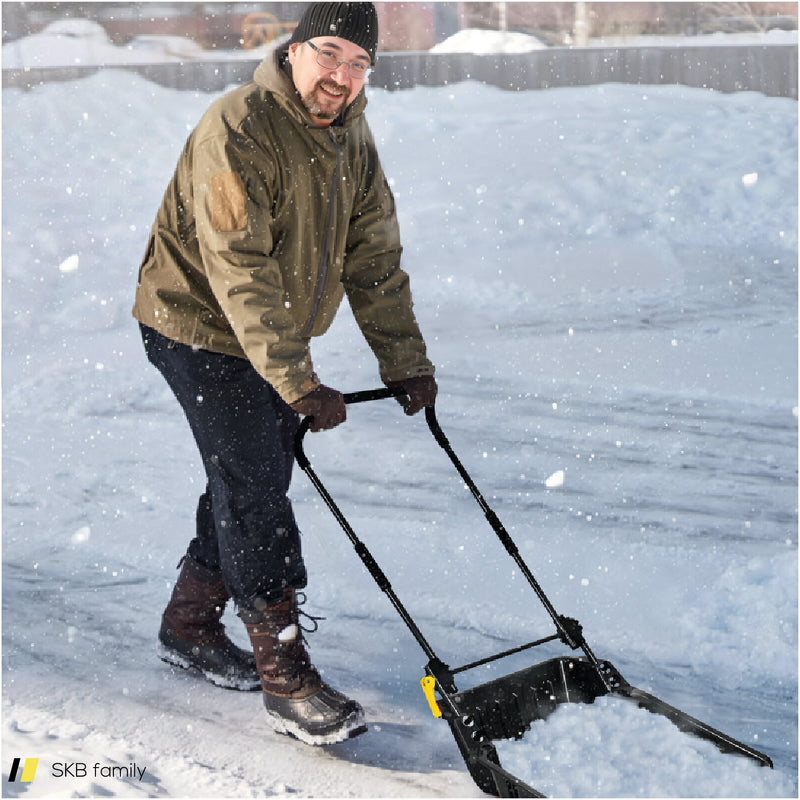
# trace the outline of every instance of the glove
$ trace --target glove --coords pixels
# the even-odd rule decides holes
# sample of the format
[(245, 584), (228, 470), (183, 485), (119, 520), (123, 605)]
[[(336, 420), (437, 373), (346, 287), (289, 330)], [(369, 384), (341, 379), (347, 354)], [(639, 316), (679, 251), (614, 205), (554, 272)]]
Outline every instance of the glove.
[(316, 389), (290, 404), (292, 409), (301, 415), (312, 417), (309, 430), (316, 432), (333, 428), (345, 421), (346, 417), (346, 407), (342, 393), (324, 385), (319, 385)]
[(388, 388), (403, 388), (406, 394), (396, 398), (403, 408), (406, 414), (410, 416), (416, 414), (425, 407), (434, 405), (438, 390), (437, 383), (432, 375), (412, 377), (399, 381), (393, 381), (385, 382)]

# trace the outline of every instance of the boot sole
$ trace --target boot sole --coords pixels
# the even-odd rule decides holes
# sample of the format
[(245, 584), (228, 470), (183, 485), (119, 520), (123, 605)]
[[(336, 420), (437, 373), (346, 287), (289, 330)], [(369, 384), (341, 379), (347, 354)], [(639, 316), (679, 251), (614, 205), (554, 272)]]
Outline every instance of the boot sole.
[(291, 736), (306, 744), (314, 746), (324, 746), (346, 741), (367, 732), (368, 728), (366, 724), (363, 710), (359, 708), (348, 717), (338, 729), (324, 734), (313, 734), (304, 729), (297, 723), (266, 709), (267, 723), (275, 732)]
[(160, 659), (166, 663), (186, 670), (191, 673), (198, 674), (213, 684), (222, 688), (239, 691), (254, 691), (262, 689), (260, 680), (236, 679), (203, 669), (185, 657), (159, 643), (157, 652)]

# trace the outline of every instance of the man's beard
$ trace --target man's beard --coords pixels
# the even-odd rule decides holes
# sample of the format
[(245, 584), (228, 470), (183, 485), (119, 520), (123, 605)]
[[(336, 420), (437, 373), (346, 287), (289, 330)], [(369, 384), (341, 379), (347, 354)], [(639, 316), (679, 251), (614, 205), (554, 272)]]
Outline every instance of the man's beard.
[[(351, 91), (333, 82), (320, 79), (316, 84), (313, 89), (301, 98), (303, 103), (310, 115), (318, 119), (329, 120), (336, 119), (348, 103)], [(324, 94), (320, 88), (326, 86), (329, 90), (342, 91), (341, 95), (335, 98)]]

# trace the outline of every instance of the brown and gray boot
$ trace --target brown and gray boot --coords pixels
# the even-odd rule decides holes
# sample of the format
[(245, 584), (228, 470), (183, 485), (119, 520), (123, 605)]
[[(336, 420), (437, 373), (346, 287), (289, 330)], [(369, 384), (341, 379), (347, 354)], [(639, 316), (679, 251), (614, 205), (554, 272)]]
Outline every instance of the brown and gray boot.
[(240, 609), (239, 614), (246, 626), (253, 648), (263, 691), (263, 700), (269, 723), (276, 731), (289, 734), (310, 745), (325, 745), (346, 740), (366, 731), (363, 708), (356, 702), (349, 699), (323, 682), (319, 674), (311, 662), (306, 649), (300, 624), (297, 592), (287, 588), (287, 598), (279, 603), (267, 604), (261, 600), (256, 601), (256, 609), (252, 611)]
[(181, 569), (170, 600), (163, 614), (159, 637), (159, 657), (168, 663), (187, 669), (198, 671), (208, 680), (221, 687), (245, 691), (258, 690), (261, 685), (253, 654), (236, 646), (227, 635), (221, 620), (229, 595), (219, 573), (203, 566), (186, 555), (181, 562)]

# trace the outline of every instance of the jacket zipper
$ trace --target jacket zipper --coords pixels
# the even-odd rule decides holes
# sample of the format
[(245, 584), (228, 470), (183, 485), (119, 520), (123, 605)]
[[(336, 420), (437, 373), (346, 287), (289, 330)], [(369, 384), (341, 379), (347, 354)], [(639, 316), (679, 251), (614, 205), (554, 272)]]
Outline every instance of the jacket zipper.
[(331, 184), (329, 199), (329, 211), (325, 238), (319, 265), (317, 282), (315, 287), (311, 312), (301, 332), (301, 338), (309, 338), (316, 319), (326, 283), (330, 257), (330, 252), (335, 210), (335, 200), (341, 168), (342, 153), (334, 134), (330, 131), (330, 137), (336, 152), (336, 163)]

